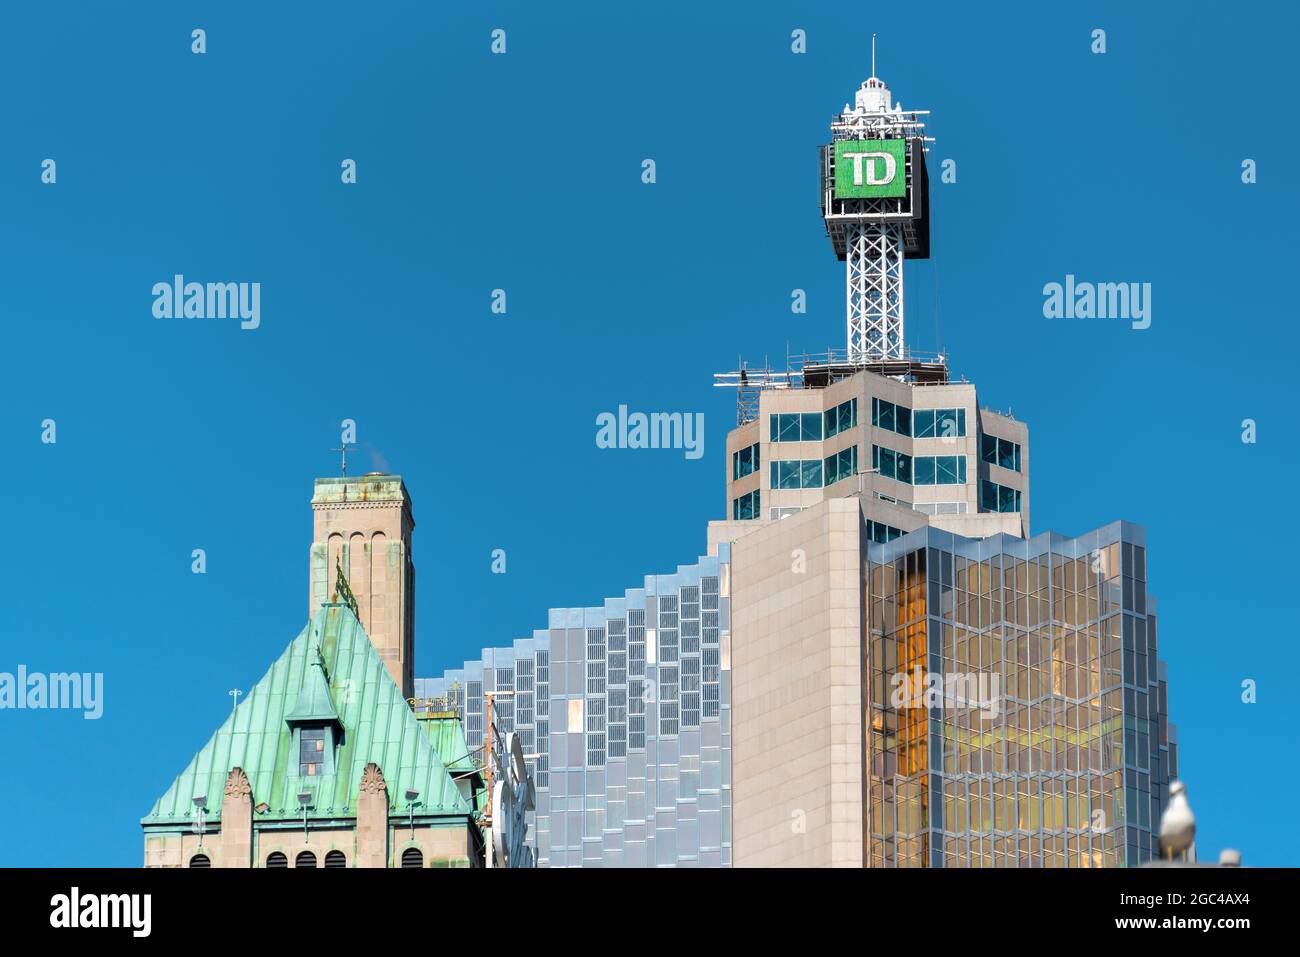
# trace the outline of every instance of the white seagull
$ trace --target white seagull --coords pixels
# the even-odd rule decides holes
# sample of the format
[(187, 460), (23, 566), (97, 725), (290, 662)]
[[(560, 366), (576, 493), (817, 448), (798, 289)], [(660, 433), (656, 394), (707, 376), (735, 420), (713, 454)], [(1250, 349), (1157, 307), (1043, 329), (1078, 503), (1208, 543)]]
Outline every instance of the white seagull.
[(1195, 819), (1186, 797), (1186, 787), (1180, 780), (1170, 783), (1170, 801), (1161, 818), (1159, 833), (1160, 846), (1167, 856), (1171, 858), (1183, 853), (1191, 846), (1195, 835)]

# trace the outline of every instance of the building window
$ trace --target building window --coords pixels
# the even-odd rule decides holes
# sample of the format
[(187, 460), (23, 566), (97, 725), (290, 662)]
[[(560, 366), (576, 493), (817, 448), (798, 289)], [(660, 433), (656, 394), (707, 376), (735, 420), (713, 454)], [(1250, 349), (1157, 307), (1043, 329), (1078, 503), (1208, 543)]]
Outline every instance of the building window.
[(968, 514), (968, 503), (960, 501), (958, 502), (917, 503), (912, 506), (916, 511), (930, 515), (943, 515)]
[(316, 856), (311, 851), (303, 851), (298, 854), (295, 859), (295, 868), (308, 868), (312, 869), (316, 868), (317, 864)]
[(951, 438), (964, 437), (966, 433), (965, 408), (948, 408), (944, 409), (916, 410), (911, 414), (915, 438)]
[(801, 460), (773, 461), (770, 465), (770, 483), (772, 488), (779, 489), (821, 488), (823, 484), (822, 479), (823, 460), (819, 459), (813, 460)]
[(659, 703), (660, 721), (659, 733), (663, 736), (676, 736), (679, 730), (679, 678), (680, 672), (678, 666), (660, 666), (660, 699)]
[(408, 848), (402, 852), (401, 861), (401, 869), (417, 869), (423, 867), (423, 856), (421, 850), (417, 848)]
[(873, 446), (873, 467), (884, 477), (909, 484), (912, 482), (912, 460), (910, 455), (885, 447)]
[(874, 426), (906, 436), (912, 436), (912, 411), (906, 407), (873, 397), (872, 402), (872, 422)]
[(211, 864), (210, 860), (205, 854), (197, 854), (190, 858), (189, 865), (190, 868), (210, 868)]
[(980, 507), (982, 511), (1015, 513), (1021, 511), (1021, 491), (985, 480), (980, 482)]
[(320, 728), (314, 729), (305, 728), (300, 731), (300, 776), (317, 776), (323, 772), (325, 758), (325, 730)]
[(775, 442), (810, 441), (820, 441), (822, 437), (823, 416), (821, 412), (807, 413), (773, 414), (769, 416), (770, 429), (769, 427), (770, 441)]
[(756, 489), (750, 493), (740, 496), (733, 500), (733, 520), (747, 520), (760, 518), (760, 501), (759, 490)]
[(981, 437), (981, 457), (984, 462), (997, 465), (1006, 469), (1019, 472), (1021, 468), (1021, 449), (1020, 445), (1009, 440), (983, 433)]
[(868, 524), (869, 539), (873, 542), (882, 544), (900, 537), (906, 533), (902, 530), (882, 523), (871, 521)]
[(828, 438), (857, 426), (857, 402), (854, 398), (824, 412), (824, 435)]
[(825, 485), (829, 486), (844, 479), (851, 477), (857, 473), (857, 446), (854, 445), (833, 454), (824, 460), (824, 469)]
[(760, 447), (757, 443), (733, 453), (733, 480), (737, 480), (755, 472), (759, 466), (759, 453)]
[(918, 456), (913, 460), (914, 485), (937, 485), (964, 484), (966, 480), (966, 456)]
[(324, 859), (324, 866), (326, 869), (333, 868), (347, 868), (346, 858), (343, 852), (338, 850), (331, 850), (326, 855)]
[(966, 456), (921, 456), (915, 457), (880, 446), (873, 446), (873, 468), (878, 469), (882, 476), (906, 483), (918, 485), (935, 485), (964, 484), (967, 477)]
[(276, 851), (267, 856), (265, 867), (272, 869), (280, 869), (289, 867), (286, 855), (282, 852)]

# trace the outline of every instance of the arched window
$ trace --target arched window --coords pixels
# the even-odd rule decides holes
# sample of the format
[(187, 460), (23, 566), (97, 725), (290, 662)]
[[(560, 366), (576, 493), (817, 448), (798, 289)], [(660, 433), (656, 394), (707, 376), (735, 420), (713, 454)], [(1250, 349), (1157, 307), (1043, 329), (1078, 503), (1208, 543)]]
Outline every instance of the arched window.
[(266, 868), (288, 868), (288, 863), (286, 855), (281, 852), (277, 851), (272, 853), (268, 856), (265, 864)]
[(210, 868), (211, 864), (210, 859), (204, 854), (195, 854), (189, 862), (189, 868)]
[(347, 868), (346, 859), (344, 853), (338, 850), (331, 850), (326, 855), (324, 859), (324, 868)]
[(298, 854), (295, 860), (295, 868), (316, 868), (317, 863), (315, 854), (309, 851), (303, 851)]
[(423, 868), (423, 856), (421, 851), (417, 848), (408, 848), (402, 853), (401, 862), (401, 868), (405, 869), (410, 868)]

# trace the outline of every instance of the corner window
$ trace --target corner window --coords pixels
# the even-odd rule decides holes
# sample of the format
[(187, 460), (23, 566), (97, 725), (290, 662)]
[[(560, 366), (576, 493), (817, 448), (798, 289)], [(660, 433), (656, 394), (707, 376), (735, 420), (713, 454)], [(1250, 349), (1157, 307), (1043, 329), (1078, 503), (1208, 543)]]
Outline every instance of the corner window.
[(739, 479), (755, 472), (759, 466), (759, 445), (755, 444), (733, 453), (733, 480)]
[(873, 446), (873, 468), (878, 470), (883, 477), (910, 484), (912, 483), (912, 459), (909, 455), (885, 447)]
[(1021, 449), (1020, 444), (984, 433), (981, 436), (981, 457), (984, 462), (995, 464), (1012, 471), (1021, 471)]
[(868, 522), (868, 533), (869, 537), (872, 542), (882, 544), (900, 537), (905, 533), (900, 529), (873, 521)]
[(823, 431), (826, 438), (832, 437), (857, 425), (857, 402), (854, 398), (824, 412), (824, 427)]
[(898, 451), (873, 445), (873, 468), (878, 469), (882, 476), (913, 485), (932, 485), (965, 484), (967, 475), (965, 456), (918, 456), (914, 458)]
[(982, 511), (991, 512), (1021, 512), (1021, 491), (985, 480), (980, 482), (980, 507)]
[(853, 445), (833, 454), (824, 460), (824, 469), (825, 485), (829, 486), (844, 479), (851, 477), (857, 473), (857, 446)]
[(912, 411), (906, 407), (873, 397), (872, 402), (873, 411), (872, 420), (873, 425), (908, 437), (912, 437)]
[(759, 490), (756, 489), (750, 493), (740, 496), (733, 500), (733, 520), (749, 520), (758, 518), (760, 514), (760, 507)]

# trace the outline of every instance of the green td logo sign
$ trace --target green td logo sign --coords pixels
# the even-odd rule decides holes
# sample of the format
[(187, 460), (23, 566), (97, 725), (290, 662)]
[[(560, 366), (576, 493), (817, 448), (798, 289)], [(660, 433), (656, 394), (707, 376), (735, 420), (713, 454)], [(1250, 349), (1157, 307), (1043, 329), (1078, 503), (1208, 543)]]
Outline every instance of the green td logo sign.
[(834, 144), (835, 198), (845, 199), (862, 198), (900, 197), (906, 196), (905, 160), (907, 143), (902, 139), (837, 141)]

